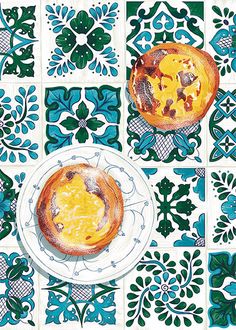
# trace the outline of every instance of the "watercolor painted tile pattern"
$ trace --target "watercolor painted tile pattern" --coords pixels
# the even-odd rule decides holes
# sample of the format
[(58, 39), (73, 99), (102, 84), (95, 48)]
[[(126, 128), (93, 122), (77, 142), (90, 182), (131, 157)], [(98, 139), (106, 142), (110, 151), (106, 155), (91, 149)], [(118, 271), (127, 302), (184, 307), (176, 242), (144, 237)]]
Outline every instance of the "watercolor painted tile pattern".
[(82, 327), (85, 329), (91, 329), (91, 325), (95, 329), (107, 328), (112, 329), (123, 328), (122, 312), (123, 304), (123, 280), (116, 280), (106, 283), (94, 285), (79, 285), (61, 281), (50, 275), (45, 274), (45, 276), (40, 278), (41, 295), (43, 303), (41, 304), (40, 309), (41, 327), (47, 329), (57, 328), (66, 329), (73, 327)]
[(229, 85), (223, 85), (218, 90), (213, 107), (213, 111), (210, 112), (209, 117), (209, 137), (208, 141), (209, 151), (209, 160), (212, 164), (216, 162), (224, 165), (226, 162), (233, 165), (236, 159), (236, 126), (235, 128), (236, 120), (236, 90), (228, 89)]
[(148, 124), (143, 118), (137, 110), (137, 109), (126, 87), (125, 109), (127, 109), (125, 113), (126, 117), (125, 122), (126, 122), (125, 143), (125, 153), (140, 166), (145, 167), (146, 165), (155, 166), (158, 164), (178, 164), (183, 163), (190, 166), (194, 165), (205, 164), (206, 162), (205, 148), (206, 126), (206, 119), (196, 123), (191, 126), (170, 131), (163, 131)]
[(236, 324), (236, 276), (235, 272), (236, 266), (236, 256), (235, 252), (231, 251), (221, 251), (213, 252), (209, 253), (208, 259), (209, 281), (209, 301), (210, 305), (208, 311), (208, 318), (209, 328), (215, 329), (215, 328), (219, 329), (226, 328), (231, 330), (235, 328)]
[(46, 114), (46, 118), (47, 124), (46, 129), (47, 141), (45, 145), (45, 150), (47, 154), (60, 148), (72, 144), (89, 142), (101, 144), (112, 147), (118, 150), (123, 149), (119, 140), (119, 126), (121, 114), (120, 108), (121, 104), (121, 87), (116, 87), (105, 85), (98, 87), (86, 87), (84, 88), (76, 87), (68, 89), (64, 87), (54, 87), (46, 88), (45, 105), (47, 109)]
[(176, 328), (185, 329), (192, 327), (195, 329), (204, 329), (205, 308), (204, 304), (205, 296), (204, 254), (198, 249), (191, 249), (188, 251), (179, 248), (171, 251), (160, 251), (154, 248), (150, 248), (136, 267), (127, 277), (125, 283), (126, 305), (126, 327), (132, 329), (152, 329), (156, 328), (167, 329), (172, 329)]
[(172, 5), (168, 2), (142, 1), (138, 1), (132, 2), (128, 1), (127, 6), (127, 80), (129, 77), (130, 71), (136, 59), (142, 54), (146, 52), (154, 46), (164, 42), (178, 42), (192, 45), (199, 48), (203, 48), (204, 42), (204, 37), (203, 33), (204, 27), (204, 23), (203, 19), (204, 11), (203, 2), (198, 2), (196, 6), (196, 2), (187, 2), (175, 1)]
[(45, 48), (44, 75), (44, 80), (48, 81), (58, 79), (64, 80), (81, 81), (81, 73), (83, 76), (83, 81), (105, 81), (123, 80), (123, 71), (120, 58), (121, 48), (120, 40), (117, 36), (122, 36), (124, 30), (123, 19), (123, 5), (121, 1), (106, 1), (100, 2), (96, 0), (91, 2), (83, 1), (75, 5), (70, 4), (69, 6), (60, 1), (43, 1), (43, 10), (42, 14), (45, 23), (43, 27), (45, 32), (49, 37), (51, 41), (48, 46), (48, 49)]
[(40, 146), (40, 128), (39, 124), (40, 120), (39, 112), (40, 96), (40, 87), (37, 85), (14, 85), (13, 89), (10, 85), (2, 84), (0, 90), (0, 164), (17, 164), (32, 163), (39, 158)]
[(26, 176), (25, 169), (15, 168), (10, 170), (6, 168), (2, 168), (0, 171), (0, 247), (11, 245), (17, 245), (18, 238), (16, 224), (16, 209), (19, 192), (21, 188)]
[(207, 39), (206, 50), (211, 54), (215, 61), (217, 65), (218, 69), (220, 73), (221, 82), (226, 83), (232, 83), (236, 81), (235, 75), (236, 71), (236, 12), (234, 4), (232, 1), (224, 1), (212, 0), (206, 2), (207, 9), (208, 15), (208, 19), (210, 23), (210, 28), (206, 30), (207, 34), (206, 33)]
[(36, 292), (37, 278), (28, 258), (17, 248), (20, 252), (12, 251), (12, 248), (0, 252), (0, 323), (0, 327), (8, 328), (13, 325), (15, 329), (18, 326), (25, 329), (32, 328), (37, 322), (37, 315), (35, 315)]
[(157, 211), (157, 218), (155, 231), (153, 234), (153, 240), (151, 246), (166, 247), (196, 246), (201, 247), (205, 246), (205, 168), (181, 168), (169, 169), (165, 168), (153, 169), (148, 169), (144, 169), (144, 171), (148, 177), (155, 194)]
[(214, 205), (214, 207), (211, 211), (209, 216), (208, 225), (208, 235), (209, 243), (212, 248), (216, 248), (220, 245), (227, 247), (234, 246), (236, 241), (236, 224), (233, 222), (236, 218), (236, 171), (233, 167), (229, 170), (226, 168), (221, 168), (221, 170), (217, 169), (212, 169), (209, 175), (208, 180), (209, 180), (208, 185), (209, 189), (208, 191), (209, 205)]
[(0, 80), (3, 80), (6, 75), (14, 75), (18, 78), (30, 77), (34, 77), (35, 74), (34, 69), (35, 63), (34, 58), (34, 43), (38, 41), (35, 35), (35, 28), (36, 18), (35, 11), (36, 7), (35, 5), (27, 6), (16, 6), (12, 6), (11, 2), (3, 5), (5, 6), (0, 8), (0, 22), (1, 26), (0, 35)]

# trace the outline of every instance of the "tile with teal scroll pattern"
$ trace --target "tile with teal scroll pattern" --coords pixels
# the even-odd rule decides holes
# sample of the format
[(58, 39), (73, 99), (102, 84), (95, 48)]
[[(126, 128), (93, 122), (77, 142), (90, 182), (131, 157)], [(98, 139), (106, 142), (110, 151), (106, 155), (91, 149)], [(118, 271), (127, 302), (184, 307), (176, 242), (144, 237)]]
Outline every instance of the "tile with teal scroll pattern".
[[(220, 168), (211, 168), (211, 171), (209, 171), (208, 182), (208, 204), (210, 205), (208, 209), (209, 214), (208, 217), (208, 243), (211, 248), (218, 248), (220, 247), (231, 248), (235, 247), (236, 239), (236, 225), (235, 221), (236, 217), (236, 172), (235, 168), (230, 168), (222, 167)], [(214, 208), (210, 207), (214, 204)]]
[(0, 251), (0, 328), (7, 329), (24, 329), (28, 330), (38, 326), (38, 315), (37, 311), (38, 305), (38, 277), (36, 272), (32, 265), (32, 261), (27, 254), (23, 253), (18, 247), (14, 248), (1, 248)]
[(42, 137), (40, 128), (41, 118), (40, 111), (41, 95), (41, 89), (39, 84), (13, 84), (12, 86), (9, 84), (1, 84), (0, 89), (0, 164), (5, 165), (13, 165), (34, 164), (40, 159), (41, 151)]
[(220, 250), (210, 252), (208, 256), (209, 285), (208, 310), (208, 323), (209, 329), (222, 329), (222, 328), (231, 330), (235, 329), (236, 323), (236, 310), (235, 306), (236, 302), (236, 276), (235, 272), (236, 266), (236, 255), (235, 250)]
[(120, 134), (120, 130), (122, 130), (121, 117), (121, 85), (113, 84), (112, 86), (108, 85), (85, 87), (61, 87), (45, 87), (46, 126), (46, 133), (47, 141), (45, 145), (45, 151), (47, 154), (60, 148), (66, 146), (73, 144), (86, 143), (95, 143), (109, 146), (121, 151), (122, 149)]
[(16, 82), (25, 81), (39, 81), (41, 73), (40, 68), (40, 3), (29, 0), (10, 0), (12, 1), (5, 0), (1, 0), (0, 17), (0, 81), (12, 81)]
[(209, 161), (212, 165), (217, 164), (225, 166), (227, 164), (234, 165), (236, 160), (236, 89), (234, 89), (232, 85), (223, 84), (225, 85), (220, 85), (214, 102), (210, 111), (208, 115), (209, 122), (208, 143)]
[(126, 32), (127, 38), (127, 50), (126, 54), (127, 72), (127, 79), (129, 79), (131, 69), (136, 59), (154, 46), (164, 42), (178, 42), (191, 45), (202, 49), (204, 45), (204, 23), (203, 19), (204, 11), (203, 1), (195, 2), (188, 2), (176, 1), (170, 2), (164, 1), (160, 2), (152, 1), (134, 1), (136, 2), (127, 1), (127, 28)]
[(113, 329), (123, 329), (123, 280), (114, 280), (107, 283), (92, 285), (82, 285), (64, 282), (50, 275), (40, 276), (40, 285), (41, 289), (40, 294), (42, 303), (40, 306), (40, 328), (43, 329), (63, 329), (62, 330), (71, 328), (98, 329), (106, 328)]
[(206, 50), (211, 54), (215, 61), (219, 70), (221, 83), (236, 83), (236, 10), (234, 1), (227, 0), (225, 1), (215, 0), (206, 1), (206, 8), (208, 20), (208, 25), (206, 29)]

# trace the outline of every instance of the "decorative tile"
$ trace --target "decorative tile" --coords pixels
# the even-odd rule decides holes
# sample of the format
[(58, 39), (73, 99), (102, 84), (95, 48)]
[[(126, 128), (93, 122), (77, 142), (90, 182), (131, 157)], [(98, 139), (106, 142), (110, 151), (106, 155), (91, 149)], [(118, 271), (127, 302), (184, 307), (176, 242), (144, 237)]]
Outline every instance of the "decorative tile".
[(103, 1), (103, 3), (96, 1), (80, 1), (79, 4), (72, 3), (68, 6), (59, 1), (48, 1), (43, 0), (43, 7), (42, 18), (44, 16), (43, 33), (49, 36), (49, 43), (48, 38), (44, 46), (43, 67), (44, 65), (44, 80), (48, 81), (58, 79), (62, 81), (66, 80), (81, 81), (81, 73), (83, 76), (83, 82), (96, 80), (101, 81), (105, 81), (123, 80), (123, 55), (121, 50), (123, 46), (120, 42), (121, 37), (124, 41), (123, 6), (122, 1)]
[(37, 278), (28, 258), (29, 257), (25, 255), (17, 248), (18, 252), (8, 249), (3, 252), (0, 252), (0, 327), (9, 329), (8, 325), (14, 325), (14, 329), (19, 328), (30, 329), (37, 324), (37, 314), (35, 311), (35, 305), (37, 289)]
[(26, 176), (25, 169), (14, 168), (10, 170), (7, 168), (2, 168), (0, 171), (0, 247), (6, 246), (8, 245), (12, 246), (16, 245), (19, 238), (17, 234), (16, 221), (16, 208), (19, 192), (21, 188)]
[(46, 114), (46, 118), (47, 124), (46, 129), (47, 141), (45, 145), (45, 152), (49, 153), (62, 147), (73, 144), (89, 142), (101, 144), (109, 146), (119, 150), (122, 149), (119, 136), (121, 127), (117, 126), (120, 122), (121, 112), (120, 113), (121, 99), (120, 95), (121, 91), (121, 87), (113, 84), (113, 86), (104, 85), (97, 87), (75, 87), (71, 88), (61, 87), (52, 87), (46, 88), (45, 105), (47, 109)]
[(234, 168), (229, 169), (225, 168), (221, 168), (221, 170), (216, 169), (212, 169), (211, 176), (209, 179), (208, 187), (209, 185), (208, 196), (209, 199), (208, 204), (210, 205), (214, 205), (214, 208), (211, 208), (209, 216), (208, 226), (208, 230), (209, 234), (208, 236), (210, 245), (212, 248), (216, 248), (222, 245), (227, 247), (231, 244), (235, 244), (236, 240), (236, 224), (233, 222), (236, 218), (236, 172)]
[(209, 293), (210, 307), (208, 311), (209, 323), (209, 328), (214, 328), (216, 327), (220, 329), (225, 328), (230, 329), (234, 329), (236, 325), (236, 311), (235, 307), (236, 301), (236, 276), (235, 272), (236, 266), (236, 254), (232, 252), (221, 251), (209, 253), (209, 264), (208, 266), (210, 275), (209, 282), (210, 288)]
[(207, 51), (211, 53), (214, 58), (220, 73), (221, 82), (229, 83), (236, 82), (235, 74), (236, 70), (236, 14), (235, 7), (232, 1), (225, 1), (209, 0), (211, 1), (206, 1), (208, 17), (208, 20), (210, 28), (206, 30), (207, 34)]
[(0, 90), (0, 164), (2, 163), (12, 164), (33, 163), (38, 159), (39, 155), (40, 138), (41, 138), (39, 122), (39, 115), (40, 87), (33, 85), (17, 85), (11, 86), (2, 84)]
[(91, 285), (79, 285), (61, 281), (50, 275), (46, 277), (40, 277), (41, 287), (41, 292), (44, 302), (41, 307), (41, 322), (40, 327), (47, 329), (57, 328), (66, 329), (73, 327), (81, 327), (89, 329), (99, 329), (102, 327), (117, 328), (123, 328), (123, 322), (122, 318), (123, 312), (122, 300), (123, 294), (122, 285), (123, 281), (121, 280), (108, 282), (110, 283)]
[(214, 105), (214, 110), (210, 113), (209, 124), (209, 136), (208, 140), (209, 152), (210, 153), (209, 158), (209, 162), (216, 162), (225, 165), (226, 162), (233, 165), (236, 159), (236, 129), (235, 125), (236, 119), (236, 90), (228, 89), (230, 86), (225, 85), (218, 89)]
[(151, 247), (133, 271), (127, 275), (125, 282), (126, 302), (126, 324), (127, 328), (136, 329), (141, 329), (142, 326), (145, 329), (173, 329), (177, 327), (181, 329), (185, 329), (191, 326), (195, 329), (204, 329), (205, 306), (204, 301), (205, 301), (204, 260), (204, 255), (198, 250), (191, 249), (188, 251), (181, 249), (177, 249), (170, 251), (172, 252), (160, 250), (159, 252)]
[[(39, 60), (40, 56), (39, 43), (39, 26), (38, 22), (39, 14), (39, 6), (34, 4), (36, 2), (28, 1), (4, 0), (1, 1), (0, 16), (0, 23), (1, 27), (0, 34), (0, 80), (9, 80), (20, 81), (22, 78), (34, 80), (34, 77), (40, 76), (39, 69)], [(35, 63), (36, 59), (38, 63)]]
[(205, 168), (176, 168), (172, 170), (165, 168), (160, 168), (158, 169), (144, 169), (144, 171), (149, 178), (150, 182), (155, 194), (157, 211), (157, 220), (155, 232), (153, 236), (152, 246), (165, 247), (169, 247), (173, 246), (177, 247), (182, 246), (205, 246)]
[(126, 99), (125, 108), (128, 109), (125, 113), (126, 117), (125, 148), (125, 153), (140, 166), (145, 167), (146, 165), (151, 166), (155, 166), (161, 164), (165, 164), (178, 165), (181, 161), (186, 165), (193, 166), (199, 163), (206, 163), (205, 147), (206, 127), (206, 117), (202, 121), (196, 123), (191, 126), (169, 131), (164, 131), (149, 125), (139, 113), (130, 95), (126, 88)]
[(129, 79), (130, 71), (136, 59), (142, 54), (146, 52), (154, 46), (160, 43), (167, 42), (179, 42), (189, 44), (203, 49), (204, 41), (204, 37), (203, 32), (204, 28), (203, 15), (203, 2), (190, 2), (174, 1), (172, 5), (168, 2), (142, 1), (137, 1), (133, 2), (127, 1), (127, 8), (127, 79)]

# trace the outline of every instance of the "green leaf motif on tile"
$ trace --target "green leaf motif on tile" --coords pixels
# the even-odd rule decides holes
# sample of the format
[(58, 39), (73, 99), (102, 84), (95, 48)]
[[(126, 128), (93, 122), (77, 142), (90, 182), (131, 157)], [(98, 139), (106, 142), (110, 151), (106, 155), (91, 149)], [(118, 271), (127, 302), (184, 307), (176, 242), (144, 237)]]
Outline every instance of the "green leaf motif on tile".
[(213, 241), (216, 244), (228, 243), (229, 244), (235, 239), (236, 235), (236, 228), (233, 220), (235, 219), (236, 215), (236, 207), (234, 206), (236, 198), (235, 193), (236, 195), (236, 179), (233, 173), (229, 172), (222, 172), (212, 172), (211, 175), (212, 179), (212, 184), (218, 196), (216, 194), (215, 197), (219, 199), (221, 203), (221, 210), (224, 214), (219, 216), (216, 220), (216, 224), (214, 228), (214, 232)]
[(210, 286), (210, 298), (211, 306), (209, 309), (208, 314), (210, 322), (210, 327), (218, 327), (225, 328), (231, 326), (236, 326), (236, 295), (235, 291), (236, 283), (236, 275), (235, 271), (236, 267), (236, 254), (231, 254), (227, 252), (217, 252), (215, 253), (210, 253), (209, 256)]
[(190, 194), (190, 184), (180, 184), (177, 189), (173, 192), (173, 188), (176, 186), (166, 177), (156, 184), (155, 195), (157, 203), (158, 214), (157, 216), (158, 226), (156, 230), (162, 234), (166, 238), (173, 232), (176, 230), (173, 224), (176, 224), (178, 229), (182, 231), (185, 230), (190, 230), (189, 221), (187, 217), (191, 215), (196, 208), (196, 207), (189, 198), (185, 198)]
[[(179, 263), (183, 268), (180, 273), (176, 273), (176, 262), (171, 260), (169, 252), (162, 254), (157, 251), (153, 252), (147, 251), (145, 255), (136, 267), (136, 270), (141, 273), (130, 286), (130, 291), (127, 295), (128, 303), (128, 308), (126, 326), (131, 328), (136, 322), (140, 327), (145, 327), (147, 318), (151, 316), (150, 309), (153, 305), (158, 320), (165, 323), (165, 325), (172, 327), (174, 326), (179, 327), (182, 325), (189, 327), (195, 323), (202, 323), (204, 319), (200, 316), (203, 312), (203, 308), (199, 307), (192, 303), (187, 304), (182, 298), (186, 296), (190, 299), (196, 294), (200, 294), (200, 286), (205, 282), (201, 276), (204, 272), (201, 266), (200, 251), (196, 250), (192, 253), (184, 251), (184, 259), (179, 260)], [(146, 275), (148, 271), (149, 276)]]

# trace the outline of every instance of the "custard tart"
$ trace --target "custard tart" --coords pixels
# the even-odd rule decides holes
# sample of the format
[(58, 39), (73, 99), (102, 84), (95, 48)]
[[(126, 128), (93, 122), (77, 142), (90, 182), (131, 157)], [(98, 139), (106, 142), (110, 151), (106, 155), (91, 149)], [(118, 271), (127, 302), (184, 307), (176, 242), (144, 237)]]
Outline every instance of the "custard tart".
[(219, 84), (219, 73), (216, 64), (210, 55), (206, 52), (188, 45), (176, 43), (166, 43), (154, 47), (145, 54), (138, 58), (132, 69), (129, 84), (129, 91), (135, 103), (138, 110), (145, 120), (151, 125), (164, 130), (171, 130), (191, 125), (204, 117), (212, 103), (216, 95)]
[(86, 164), (77, 164), (61, 168), (48, 179), (41, 192), (37, 203), (36, 214), (37, 212), (39, 226), (43, 234), (49, 243), (61, 252), (69, 255), (80, 256), (90, 254), (96, 254), (109, 244), (117, 234), (119, 227), (122, 223), (124, 210), (122, 194), (120, 189), (114, 179), (102, 170)]

